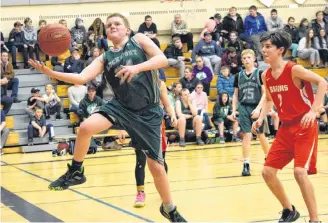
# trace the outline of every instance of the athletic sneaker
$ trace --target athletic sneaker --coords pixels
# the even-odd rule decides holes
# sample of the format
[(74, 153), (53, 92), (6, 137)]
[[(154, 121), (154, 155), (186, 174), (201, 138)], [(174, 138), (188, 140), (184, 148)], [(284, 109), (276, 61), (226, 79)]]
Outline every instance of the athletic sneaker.
[(168, 213), (164, 210), (163, 203), (160, 207), (160, 210), (161, 214), (171, 222), (186, 222), (188, 221), (184, 219), (177, 210), (177, 207), (173, 208), (175, 209)]
[(280, 218), (278, 222), (293, 222), (297, 220), (300, 216), (300, 213), (296, 210), (295, 206), (292, 205), (293, 211), (291, 211), (288, 209), (283, 209), (281, 218)]
[(220, 137), (219, 142), (221, 144), (225, 144), (225, 140), (224, 137)]
[(145, 206), (145, 193), (141, 191), (138, 191), (137, 195), (136, 196), (136, 200), (134, 206), (136, 208), (140, 208)]
[(200, 146), (204, 145), (204, 141), (200, 138), (198, 139), (196, 139), (196, 144), (198, 145), (202, 145)]
[(50, 184), (48, 188), (51, 190), (63, 190), (68, 189), (69, 186), (72, 186), (81, 184), (85, 182), (86, 182), (86, 178), (84, 175), (84, 169), (83, 165), (79, 170), (72, 169), (74, 168), (69, 164), (67, 164), (68, 168), (67, 172), (55, 181)]
[(250, 166), (249, 163), (244, 163), (242, 174), (242, 176), (251, 176), (250, 170)]
[(180, 138), (179, 145), (181, 147), (185, 147), (185, 140), (181, 140)]

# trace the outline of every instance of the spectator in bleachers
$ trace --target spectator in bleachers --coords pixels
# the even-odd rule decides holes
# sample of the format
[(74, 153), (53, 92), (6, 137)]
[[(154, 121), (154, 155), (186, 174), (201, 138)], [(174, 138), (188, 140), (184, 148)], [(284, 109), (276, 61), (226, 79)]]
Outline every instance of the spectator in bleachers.
[(180, 84), (181, 82), (182, 88), (186, 88), (190, 91), (189, 92), (195, 91), (194, 90), (196, 86), (199, 82), (199, 79), (195, 76), (193, 75), (192, 70), (190, 67), (186, 67), (185, 69), (184, 76), (179, 80)]
[(320, 35), (320, 29), (324, 28), (323, 29), (327, 32), (325, 33), (328, 33), (328, 22), (324, 21), (323, 16), (323, 11), (320, 11), (316, 12), (316, 18), (317, 19), (313, 20), (312, 24), (312, 28), (314, 32), (315, 37)]
[(312, 68), (314, 65), (319, 66), (320, 64), (320, 58), (319, 51), (316, 49), (314, 49), (314, 32), (312, 29), (308, 29), (307, 32), (306, 36), (301, 39), (299, 43), (298, 50), (298, 57), (305, 60), (305, 59), (309, 59)]
[[(89, 60), (90, 57), (92, 57), (93, 49), (96, 48), (97, 48), (96, 46), (95, 37), (95, 33), (92, 31), (88, 31), (87, 36), (87, 38), (85, 46), (84, 58), (82, 59), (87, 60)], [(100, 49), (98, 48), (99, 50), (100, 53)], [(108, 45), (108, 40), (107, 43)]]
[(273, 31), (282, 30), (284, 28), (284, 24), (282, 19), (279, 16), (278, 18), (278, 13), (276, 9), (272, 9), (271, 12), (271, 16), (267, 19), (266, 23), (268, 31)]
[(0, 126), (1, 138), (0, 153), (3, 154), (3, 150), (4, 146), (5, 145), (9, 135), (9, 130), (6, 126), (6, 123), (5, 114), (3, 110), (0, 110), (1, 114)]
[(197, 56), (196, 59), (196, 64), (197, 65), (193, 66), (193, 75), (203, 84), (205, 93), (209, 96), (210, 86), (210, 82), (211, 82), (213, 78), (213, 74), (210, 68), (205, 65), (204, 62), (203, 58), (201, 56)]
[(193, 49), (193, 35), (188, 28), (186, 21), (182, 20), (181, 15), (179, 14), (175, 14), (174, 16), (174, 20), (171, 24), (171, 30), (172, 38), (175, 36), (180, 36), (182, 43), (187, 43), (187, 47), (189, 52), (191, 52)]
[(164, 82), (166, 82), (166, 77), (165, 72), (163, 68), (159, 68), (158, 71), (159, 75), (159, 79), (163, 81)]
[(217, 86), (218, 94), (222, 94), (222, 92), (227, 92), (230, 98), (232, 99), (234, 92), (234, 84), (235, 76), (230, 73), (230, 71), (229, 67), (225, 66), (224, 65), (221, 69), (221, 74), (220, 74), (218, 79), (217, 80)]
[(81, 57), (77, 48), (73, 48), (71, 51), (71, 56), (66, 59), (64, 65), (64, 72), (67, 73), (81, 73), (84, 68), (84, 61), (79, 58)]
[(185, 135), (186, 129), (189, 130), (194, 130), (195, 128), (196, 134), (196, 143), (199, 145), (204, 145), (204, 143), (201, 138), (202, 126), (202, 121), (201, 117), (197, 114), (197, 110), (195, 106), (192, 102), (191, 96), (190, 95), (189, 90), (185, 88), (181, 90), (180, 95), (180, 99), (176, 101), (176, 113), (178, 117), (178, 130), (180, 138), (179, 144), (180, 148), (185, 146)]
[[(236, 7), (231, 7), (229, 10), (229, 14), (223, 18), (223, 29), (227, 31), (230, 35), (233, 31), (236, 32), (237, 32), (237, 37), (239, 36), (243, 41), (244, 39), (244, 25), (242, 17), (237, 12), (237, 11)], [(231, 35), (230, 36), (231, 38)]]
[(39, 96), (40, 89), (36, 88), (32, 88), (31, 91), (31, 95), (27, 100), (27, 108), (25, 108), (25, 110), (30, 118), (30, 119), (34, 116), (35, 112), (35, 108), (39, 108), (44, 109), (45, 107), (44, 103), (45, 99)]
[(238, 33), (236, 31), (232, 31), (230, 34), (230, 40), (227, 45), (228, 48), (231, 47), (235, 48), (236, 50), (237, 55), (238, 59), (238, 64), (241, 64), (241, 52), (242, 52), (244, 48), (243, 44), (240, 39), (239, 40)]
[(323, 10), (323, 14), (325, 22), (328, 22), (328, 3), (325, 7), (324, 12)]
[(325, 67), (328, 67), (328, 37), (326, 32), (325, 29), (321, 28), (319, 32), (319, 36), (315, 37), (314, 40), (314, 47), (319, 51), (320, 57), (323, 63), (324, 66), (325, 64)]
[(12, 64), (14, 69), (18, 69), (16, 58), (17, 50), (23, 53), (24, 65), (24, 69), (26, 69), (29, 67), (28, 64), (28, 57), (27, 50), (28, 46), (24, 36), (24, 33), (21, 29), (22, 24), (19, 22), (15, 22), (14, 24), (14, 28), (10, 33), (9, 37), (9, 41), (11, 45), (12, 60)]
[(64, 72), (64, 68), (65, 60), (70, 57), (70, 50), (68, 50), (66, 51), (60, 55), (59, 55), (56, 57), (52, 57), (51, 59), (51, 63), (53, 67), (53, 70), (56, 71), (60, 72)]
[(5, 77), (8, 80), (7, 87), (8, 90), (12, 90), (11, 97), (13, 98), (13, 102), (15, 103), (19, 103), (21, 102), (18, 98), (19, 80), (19, 79), (15, 77), (15, 73), (13, 67), (13, 66), (8, 60), (8, 53), (5, 51), (1, 53), (1, 76)]
[(257, 61), (262, 60), (262, 46), (260, 42), (260, 36), (262, 33), (267, 31), (267, 27), (265, 21), (265, 20), (261, 13), (257, 12), (257, 7), (253, 5), (249, 8), (249, 14), (245, 19), (244, 24), (245, 34), (245, 38), (246, 38), (248, 43), (252, 45), (255, 51), (257, 56)]
[(156, 38), (157, 34), (157, 28), (156, 24), (152, 22), (152, 17), (149, 15), (147, 15), (146, 14), (144, 23), (143, 23), (139, 26), (138, 33), (142, 33), (149, 37), (160, 49), (160, 43), (158, 39)]
[(219, 132), (220, 139), (219, 143), (224, 144), (225, 142), (224, 133), (224, 129), (230, 130), (232, 128), (233, 132), (232, 141), (236, 142), (241, 140), (237, 137), (238, 126), (238, 122), (232, 115), (232, 106), (231, 101), (227, 92), (223, 91), (220, 95), (217, 96), (217, 100), (214, 106), (213, 113), (212, 121), (215, 127)]
[(72, 45), (74, 48), (81, 49), (84, 51), (84, 45), (87, 39), (87, 32), (84, 26), (83, 21), (82, 19), (78, 18), (76, 18), (75, 23), (75, 25), (71, 30)]
[[(37, 42), (37, 30), (32, 24), (32, 20), (29, 18), (25, 18), (24, 21), (24, 25), (25, 25), (22, 29), (24, 33), (25, 40), (28, 47), (27, 49), (29, 54), (29, 58), (35, 60), (40, 61), (39, 48), (36, 46)], [(34, 56), (34, 52), (36, 56), (35, 58)]]
[(87, 89), (87, 93), (84, 97), (79, 104), (78, 115), (81, 120), (82, 121), (83, 121), (89, 117), (95, 110), (98, 107), (102, 105), (103, 105), (103, 100), (98, 96), (96, 96), (96, 89), (93, 85), (89, 85)]
[[(37, 32), (37, 39), (38, 37), (38, 36), (42, 28), (44, 28), (47, 24), (46, 20), (39, 20), (39, 30)], [(36, 43), (36, 47), (38, 47), (38, 50), (40, 53), (41, 49), (38, 42)], [(46, 56), (45, 60), (48, 61), (49, 59), (49, 55), (45, 54), (45, 58)]]
[(192, 52), (192, 57), (193, 65), (195, 65), (195, 63), (196, 55), (202, 57), (206, 66), (209, 67), (214, 75), (218, 75), (221, 64), (221, 60), (220, 55), (221, 57), (222, 52), (221, 48), (217, 45), (215, 41), (212, 40), (212, 36), (210, 32), (205, 32), (204, 35), (204, 40), (200, 40), (196, 45), (193, 51)]
[(101, 49), (105, 49), (103, 50), (106, 51), (108, 50), (108, 45), (106, 32), (106, 28), (104, 24), (100, 18), (96, 18), (93, 23), (89, 28), (88, 31), (90, 31), (94, 33), (94, 40), (97, 44), (97, 48)]
[(325, 123), (325, 130), (328, 135), (328, 116), (327, 118), (328, 114), (328, 90), (327, 88), (324, 98), (324, 103), (323, 101), (322, 110), (323, 108), (326, 116)]
[(228, 32), (227, 31), (223, 29), (223, 25), (221, 21), (222, 18), (220, 14), (218, 13), (217, 13), (212, 17), (210, 17), (208, 21), (206, 23), (205, 27), (201, 33), (200, 36), (201, 39), (204, 39), (204, 34), (207, 32), (211, 33), (212, 37), (212, 40), (215, 41), (221, 47), (224, 42), (224, 38), (228, 38), (227, 35)]
[(45, 109), (46, 119), (50, 119), (50, 115), (56, 114), (56, 119), (60, 120), (61, 119), (62, 119), (60, 112), (62, 107), (61, 100), (56, 93), (52, 85), (51, 84), (47, 84), (45, 88), (46, 92), (43, 96), (43, 97), (45, 104)]
[(13, 98), (7, 96), (7, 87), (8, 81), (6, 77), (5, 77), (1, 74), (0, 84), (1, 92), (1, 105), (3, 105), (3, 110), (5, 114), (9, 114), (8, 113), (11, 107), (13, 102)]
[(99, 57), (100, 53), (100, 49), (96, 47), (95, 47), (91, 49), (91, 54), (92, 56), (88, 58), (86, 65), (87, 66), (89, 66), (92, 62), (92, 61), (98, 57)]
[(76, 84), (68, 88), (68, 96), (70, 103), (69, 111), (77, 114), (77, 112), (79, 109), (79, 105), (80, 103), (87, 93), (87, 87), (83, 85)]
[(58, 23), (66, 27), (67, 29), (67, 21), (64, 19), (60, 19)]
[(46, 121), (43, 115), (43, 109), (39, 108), (35, 108), (35, 113), (30, 122), (27, 129), (28, 139), (28, 145), (31, 146), (33, 145), (33, 138), (36, 137), (40, 137), (40, 138), (44, 137), (47, 132), (49, 135), (49, 142), (52, 142), (55, 135), (54, 128), (52, 124), (51, 123), (47, 124), (46, 125)]
[(229, 67), (231, 73), (234, 74), (235, 74), (241, 71), (241, 64), (239, 64), (238, 57), (236, 51), (236, 49), (232, 47), (228, 47), (226, 51), (222, 56), (221, 61), (221, 65)]
[(184, 56), (182, 51), (183, 45), (179, 36), (176, 36), (172, 38), (172, 43), (168, 45), (164, 52), (165, 56), (168, 58), (168, 65), (171, 66), (178, 68), (180, 73), (180, 77), (183, 77), (185, 68), (185, 64), (184, 60), (186, 59)]
[(299, 34), (299, 38), (301, 39), (306, 36), (307, 30), (310, 29), (309, 22), (306, 18), (303, 18), (300, 22), (298, 30)]
[(182, 84), (179, 82), (175, 82), (177, 83), (173, 83), (172, 86), (171, 91), (168, 92), (169, 102), (170, 100), (170, 104), (175, 110), (175, 103), (178, 98), (179, 98), (181, 90), (182, 90)]
[(211, 126), (211, 124), (209, 119), (208, 110), (208, 99), (207, 95), (203, 90), (204, 88), (202, 83), (198, 83), (195, 89), (191, 94), (192, 102), (195, 106), (197, 110), (197, 115), (199, 115), (202, 119), (202, 121), (204, 125), (203, 129), (205, 130), (213, 128)]
[(3, 51), (9, 52), (9, 50), (5, 44), (3, 33), (0, 31), (1, 39), (0, 43), (1, 47), (1, 52), (5, 52)]
[(298, 28), (294, 25), (295, 19), (294, 17), (289, 17), (288, 20), (288, 22), (284, 28), (284, 32), (285, 31), (290, 34), (292, 41), (292, 43), (289, 49), (293, 50), (292, 51), (292, 59), (296, 58), (297, 56), (297, 51), (299, 40), (299, 35)]

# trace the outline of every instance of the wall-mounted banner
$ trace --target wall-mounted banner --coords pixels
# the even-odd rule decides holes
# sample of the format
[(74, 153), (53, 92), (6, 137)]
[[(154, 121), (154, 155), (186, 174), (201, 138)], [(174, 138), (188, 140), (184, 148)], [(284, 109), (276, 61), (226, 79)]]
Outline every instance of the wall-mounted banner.
[(258, 0), (267, 7), (269, 7), (273, 4), (275, 0)]

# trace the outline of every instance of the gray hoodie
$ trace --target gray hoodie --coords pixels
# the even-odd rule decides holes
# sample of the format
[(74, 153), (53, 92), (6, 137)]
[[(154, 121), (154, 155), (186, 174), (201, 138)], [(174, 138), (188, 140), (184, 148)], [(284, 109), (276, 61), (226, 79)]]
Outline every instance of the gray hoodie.
[(278, 17), (276, 18), (278, 19), (273, 20), (272, 17), (269, 17), (266, 22), (268, 31), (273, 31), (282, 30), (284, 28), (284, 24), (282, 19)]
[(76, 18), (75, 22), (75, 26), (71, 29), (71, 32), (72, 42), (76, 42), (78, 44), (82, 44), (85, 40), (86, 42), (87, 36), (87, 32), (84, 26), (83, 25), (83, 20), (79, 18)]
[(24, 37), (26, 41), (27, 44), (29, 45), (33, 45), (37, 43), (37, 30), (32, 26), (25, 26), (21, 28), (24, 33)]

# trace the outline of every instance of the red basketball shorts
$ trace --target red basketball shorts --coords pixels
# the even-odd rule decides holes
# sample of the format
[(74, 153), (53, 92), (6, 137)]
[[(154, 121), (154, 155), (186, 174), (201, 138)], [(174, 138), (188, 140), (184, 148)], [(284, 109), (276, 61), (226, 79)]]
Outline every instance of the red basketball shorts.
[(315, 124), (310, 127), (305, 129), (301, 127), (300, 122), (294, 124), (286, 125), (281, 125), (277, 133), (276, 138), (273, 142), (265, 163), (264, 165), (279, 169), (281, 169), (289, 163), (294, 158), (294, 167), (299, 167), (306, 168), (309, 174), (317, 174), (316, 164), (317, 156), (318, 134), (318, 129), (317, 122), (314, 120)]
[(167, 143), (165, 129), (165, 124), (164, 119), (161, 126), (161, 138), (162, 148), (162, 152), (166, 151), (167, 147)]

